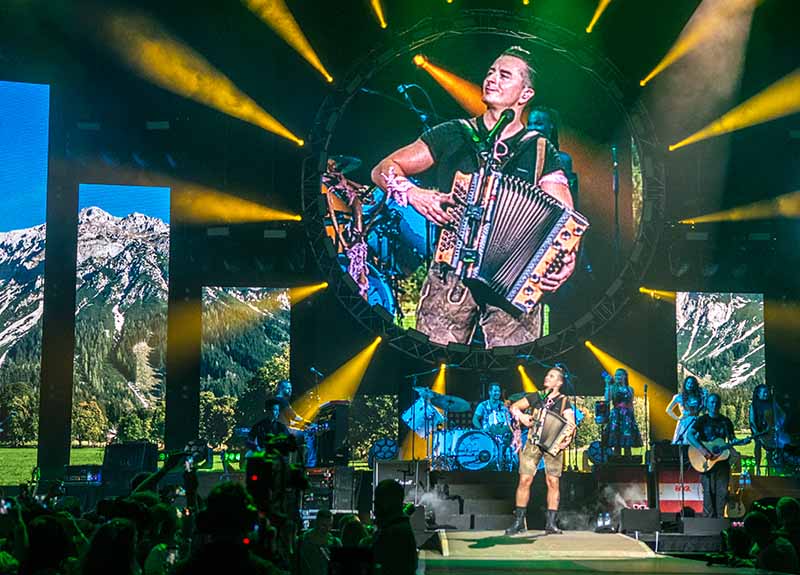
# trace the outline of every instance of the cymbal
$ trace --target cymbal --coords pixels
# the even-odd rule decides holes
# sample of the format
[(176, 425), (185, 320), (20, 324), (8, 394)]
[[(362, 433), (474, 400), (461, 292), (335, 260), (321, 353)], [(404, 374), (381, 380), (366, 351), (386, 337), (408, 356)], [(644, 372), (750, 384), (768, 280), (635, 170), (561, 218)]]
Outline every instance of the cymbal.
[(439, 394), (437, 392), (430, 400), (431, 404), (444, 410), (450, 412), (458, 413), (463, 412), (467, 412), (471, 410), (469, 402), (459, 397), (455, 396)]
[(427, 397), (431, 397), (433, 395), (437, 395), (431, 389), (424, 387), (420, 386), (416, 386), (411, 388), (423, 398)]
[(518, 392), (508, 397), (508, 401), (514, 402), (518, 401), (527, 395), (527, 392)]
[(343, 155), (335, 155), (328, 158), (336, 164), (336, 170), (344, 174), (349, 173), (359, 168), (362, 164), (362, 160), (356, 157)]

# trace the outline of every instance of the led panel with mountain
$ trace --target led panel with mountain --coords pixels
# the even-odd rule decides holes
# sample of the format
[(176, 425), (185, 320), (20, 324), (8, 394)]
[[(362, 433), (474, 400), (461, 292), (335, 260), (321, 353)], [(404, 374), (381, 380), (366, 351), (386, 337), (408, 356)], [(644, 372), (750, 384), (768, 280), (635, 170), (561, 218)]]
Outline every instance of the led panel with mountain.
[[(226, 287), (203, 287), (202, 299), (201, 419), (200, 434), (216, 446), (236, 440), (235, 428), (248, 428), (264, 416), (264, 399), (274, 392), (278, 380), (289, 378), (291, 307), (288, 288)], [(223, 417), (231, 409), (233, 417)]]
[(79, 188), (73, 415), (73, 439), (83, 442), (103, 441), (115, 435), (122, 440), (147, 439), (159, 442), (163, 436), (164, 382), (166, 354), (170, 224), (170, 188), (95, 184), (82, 184)]
[[(45, 254), (45, 231), (48, 167), (50, 87), (45, 85), (0, 81), (0, 195), (3, 200), (3, 208), (0, 212), (0, 421), (4, 422), (0, 434), (0, 444), (19, 445), (35, 442), (38, 430), (38, 398), (40, 377)], [(12, 483), (25, 479), (29, 474), (26, 469), (24, 476), (13, 479)]]
[(753, 388), (757, 385), (765, 382), (765, 369), (764, 299), (762, 294), (678, 292), (676, 296), (676, 330), (679, 384), (689, 375), (695, 375), (703, 387), (721, 394), (723, 401), (723, 412), (731, 418), (738, 429), (747, 429), (747, 408), (751, 400)]

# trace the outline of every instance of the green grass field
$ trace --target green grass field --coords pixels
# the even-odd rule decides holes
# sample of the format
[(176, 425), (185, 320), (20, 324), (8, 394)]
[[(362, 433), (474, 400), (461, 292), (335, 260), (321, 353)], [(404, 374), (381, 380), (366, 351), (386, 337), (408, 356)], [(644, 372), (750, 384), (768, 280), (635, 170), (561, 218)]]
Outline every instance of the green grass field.
[[(37, 449), (33, 447), (24, 447), (20, 448), (0, 448), (0, 485), (17, 485), (30, 479), (32, 468), (36, 465), (37, 457)], [(71, 464), (77, 465), (86, 464), (102, 464), (104, 447), (86, 447), (84, 448), (72, 448), (70, 456)]]

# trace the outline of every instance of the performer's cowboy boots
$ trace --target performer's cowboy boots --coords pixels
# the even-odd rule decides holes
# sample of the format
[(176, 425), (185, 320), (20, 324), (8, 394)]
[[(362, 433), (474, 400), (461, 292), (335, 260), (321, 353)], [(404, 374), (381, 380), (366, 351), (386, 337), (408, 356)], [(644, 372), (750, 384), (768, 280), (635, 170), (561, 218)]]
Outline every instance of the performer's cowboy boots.
[(557, 517), (558, 511), (547, 509), (547, 517), (545, 529), (545, 534), (561, 534), (562, 532), (557, 525)]
[(509, 528), (505, 530), (505, 535), (510, 536), (519, 534), (523, 534), (527, 532), (526, 521), (526, 508), (522, 507), (516, 507), (514, 510), (514, 523)]

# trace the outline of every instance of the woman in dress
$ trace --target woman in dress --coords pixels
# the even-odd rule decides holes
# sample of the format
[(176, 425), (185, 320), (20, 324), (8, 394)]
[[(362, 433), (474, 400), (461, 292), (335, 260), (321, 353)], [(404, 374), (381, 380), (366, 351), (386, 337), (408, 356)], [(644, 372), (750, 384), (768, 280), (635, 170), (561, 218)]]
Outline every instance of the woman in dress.
[(784, 425), (786, 417), (784, 411), (775, 402), (768, 386), (762, 383), (756, 386), (753, 391), (752, 400), (749, 412), (749, 424), (751, 432), (755, 440), (755, 447), (754, 452), (756, 463), (756, 474), (760, 475), (762, 455), (762, 448), (771, 451), (775, 449), (780, 450), (789, 442), (784, 429)]
[[(688, 445), (687, 431), (705, 408), (705, 400), (706, 390), (701, 389), (698, 380), (693, 376), (687, 376), (683, 383), (681, 392), (674, 395), (672, 399), (666, 408), (666, 413), (677, 422), (675, 431), (672, 440), (672, 444)], [(680, 407), (677, 414), (675, 408), (676, 406)]]
[(611, 407), (609, 415), (609, 420), (606, 430), (607, 435), (606, 445), (614, 450), (614, 455), (620, 455), (624, 449), (624, 455), (630, 455), (632, 447), (642, 447), (642, 438), (635, 417), (633, 402), (633, 390), (628, 381), (628, 372), (621, 368), (616, 370), (613, 379), (608, 374), (606, 378), (605, 397)]

